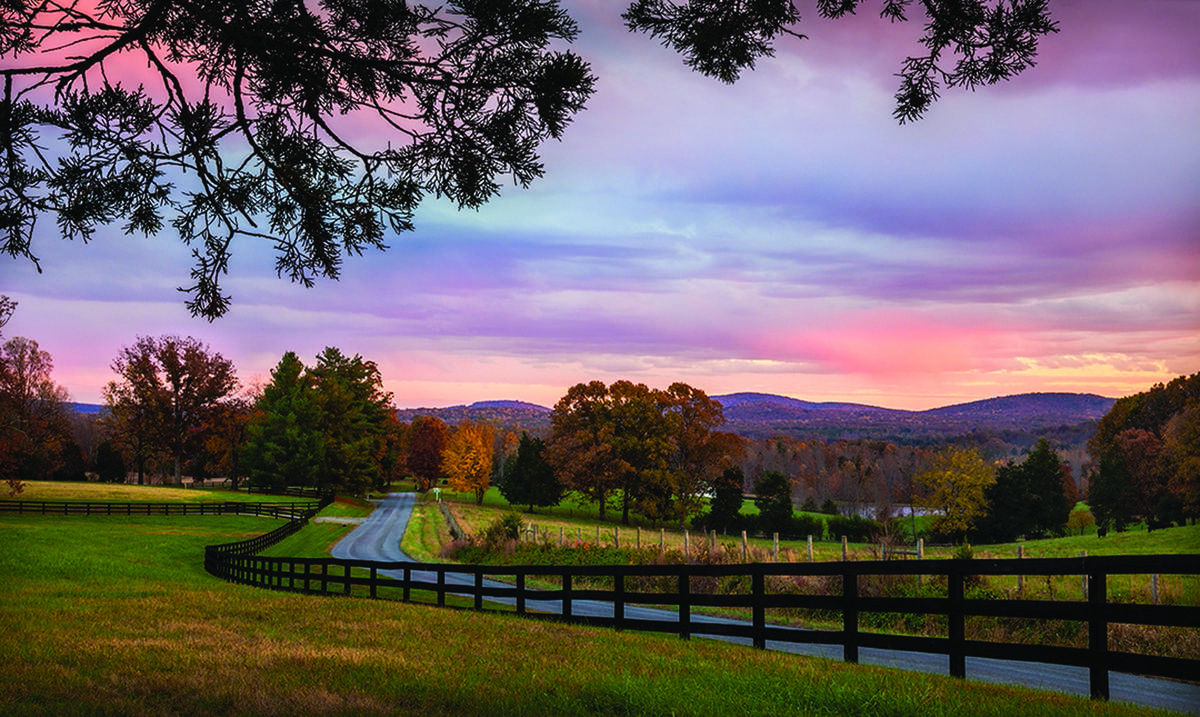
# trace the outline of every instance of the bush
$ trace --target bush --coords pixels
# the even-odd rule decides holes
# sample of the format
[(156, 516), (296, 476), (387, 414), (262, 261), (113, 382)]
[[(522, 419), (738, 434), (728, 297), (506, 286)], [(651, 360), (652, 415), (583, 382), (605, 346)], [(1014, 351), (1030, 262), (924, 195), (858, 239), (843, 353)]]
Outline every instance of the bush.
[(826, 519), (826, 525), (830, 539), (837, 539), (844, 536), (851, 542), (867, 542), (882, 533), (882, 526), (878, 522), (857, 516), (846, 516), (834, 515)]
[(830, 515), (836, 515), (838, 512), (836, 505), (832, 499), (826, 498), (821, 504), (818, 512)]
[(482, 537), (486, 544), (496, 545), (511, 540), (518, 540), (523, 524), (519, 515), (510, 512), (503, 515), (492, 522), (485, 530)]
[(814, 540), (823, 540), (825, 529), (825, 522), (823, 519), (810, 515), (801, 514), (794, 517), (792, 523), (791, 529), (792, 535), (802, 538), (812, 534)]

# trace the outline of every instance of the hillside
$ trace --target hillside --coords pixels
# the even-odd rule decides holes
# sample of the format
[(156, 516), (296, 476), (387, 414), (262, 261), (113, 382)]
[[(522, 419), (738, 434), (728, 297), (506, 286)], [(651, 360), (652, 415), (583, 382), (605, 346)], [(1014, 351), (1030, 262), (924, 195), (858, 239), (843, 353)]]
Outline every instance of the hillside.
[[(723, 405), (728, 430), (751, 439), (784, 435), (804, 439), (835, 440), (873, 439), (909, 444), (937, 442), (966, 435), (993, 434), (1005, 443), (1020, 447), (1032, 443), (1043, 434), (1063, 445), (1083, 444), (1095, 431), (1096, 423), (1108, 410), (1115, 400), (1092, 394), (1056, 393), (1034, 393), (1000, 397), (920, 411), (912, 411), (844, 402), (813, 402), (772, 394), (746, 392), (712, 396)], [(521, 401), (482, 401), (471, 404), (441, 408), (402, 409), (397, 414), (405, 422), (418, 415), (435, 415), (452, 424), (465, 420), (494, 422), (508, 429), (546, 430), (549, 426), (550, 408)]]

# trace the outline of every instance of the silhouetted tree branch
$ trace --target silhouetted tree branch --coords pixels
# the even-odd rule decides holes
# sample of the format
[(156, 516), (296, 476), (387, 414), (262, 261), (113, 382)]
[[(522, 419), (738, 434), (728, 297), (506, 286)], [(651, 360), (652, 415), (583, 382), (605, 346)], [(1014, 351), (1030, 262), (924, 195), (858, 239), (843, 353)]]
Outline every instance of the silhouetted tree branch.
[[(309, 287), (319, 277), (338, 278), (344, 255), (385, 247), (385, 233), (411, 230), (414, 210), (426, 195), (446, 197), (461, 207), (478, 207), (497, 194), (505, 178), (524, 187), (544, 173), (537, 149), (545, 139), (558, 138), (592, 93), (595, 79), (583, 58), (557, 47), (576, 38), (577, 25), (556, 0), (457, 0), (433, 7), (399, 0), (280, 0), (268, 4), (228, 0), (37, 0), (0, 0), (0, 76), (5, 81), (0, 113), (0, 251), (39, 264), (31, 245), (39, 217), (53, 217), (62, 236), (87, 242), (100, 226), (118, 224), (125, 233), (158, 234), (168, 222), (193, 253), (188, 309), (210, 320), (227, 312), (230, 300), (221, 290), (235, 239), (266, 241), (277, 251), (276, 273)], [(904, 61), (895, 114), (902, 123), (920, 117), (944, 87), (973, 87), (1011, 77), (1033, 64), (1039, 36), (1057, 31), (1042, 0), (882, 0), (881, 17), (900, 22), (913, 4), (926, 16), (925, 54)], [(690, 67), (729, 83), (773, 50), (780, 36), (804, 37), (793, 28), (801, 18), (791, 0), (635, 0), (622, 15), (630, 29), (647, 33), (679, 51)], [(816, 0), (820, 15), (835, 18), (856, 11), (862, 0)], [(130, 57), (150, 75), (129, 79)]]

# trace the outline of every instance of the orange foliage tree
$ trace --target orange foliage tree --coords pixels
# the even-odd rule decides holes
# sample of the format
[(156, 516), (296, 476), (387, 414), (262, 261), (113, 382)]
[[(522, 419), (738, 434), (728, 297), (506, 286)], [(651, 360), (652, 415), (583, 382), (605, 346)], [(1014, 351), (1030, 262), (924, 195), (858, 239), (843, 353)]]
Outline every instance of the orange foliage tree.
[(489, 485), (492, 472), (492, 459), (495, 436), (493, 426), (466, 421), (458, 425), (450, 436), (443, 453), (442, 468), (452, 489), (461, 492), (474, 492), (477, 506), (482, 504), (484, 495)]

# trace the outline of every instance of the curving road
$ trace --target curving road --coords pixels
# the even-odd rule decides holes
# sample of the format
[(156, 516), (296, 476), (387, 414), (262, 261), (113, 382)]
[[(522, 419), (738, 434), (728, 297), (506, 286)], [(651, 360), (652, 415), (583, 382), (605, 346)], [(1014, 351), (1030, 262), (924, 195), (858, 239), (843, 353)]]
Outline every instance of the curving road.
[[(368, 518), (333, 547), (331, 553), (335, 558), (392, 561), (413, 561), (399, 546), (410, 517), (414, 499), (412, 493), (391, 493)], [(971, 679), (1057, 691), (1087, 696), (1089, 692), (1088, 669), (1053, 664), (966, 657), (966, 671)], [(1110, 699), (1200, 715), (1200, 686), (1113, 672), (1110, 676)], [(949, 674), (948, 656), (859, 647), (859, 662), (939, 674)], [(843, 648), (836, 646), (767, 641), (767, 648), (794, 653), (841, 660)], [(613, 617), (612, 603), (587, 600), (574, 600), (571, 613), (582, 616)], [(631, 619), (676, 621), (676, 611), (627, 605), (624, 616)], [(527, 609), (555, 613), (562, 611), (560, 601), (529, 601)], [(735, 620), (693, 614), (692, 623), (739, 623)], [(468, 576), (446, 574), (447, 584), (467, 585)], [(749, 645), (749, 638), (714, 636), (710, 638)], [(434, 581), (437, 577), (432, 573), (413, 571), (413, 579)], [(484, 584), (493, 587), (508, 586), (488, 579)], [(492, 601), (513, 604), (513, 599), (488, 598)]]

